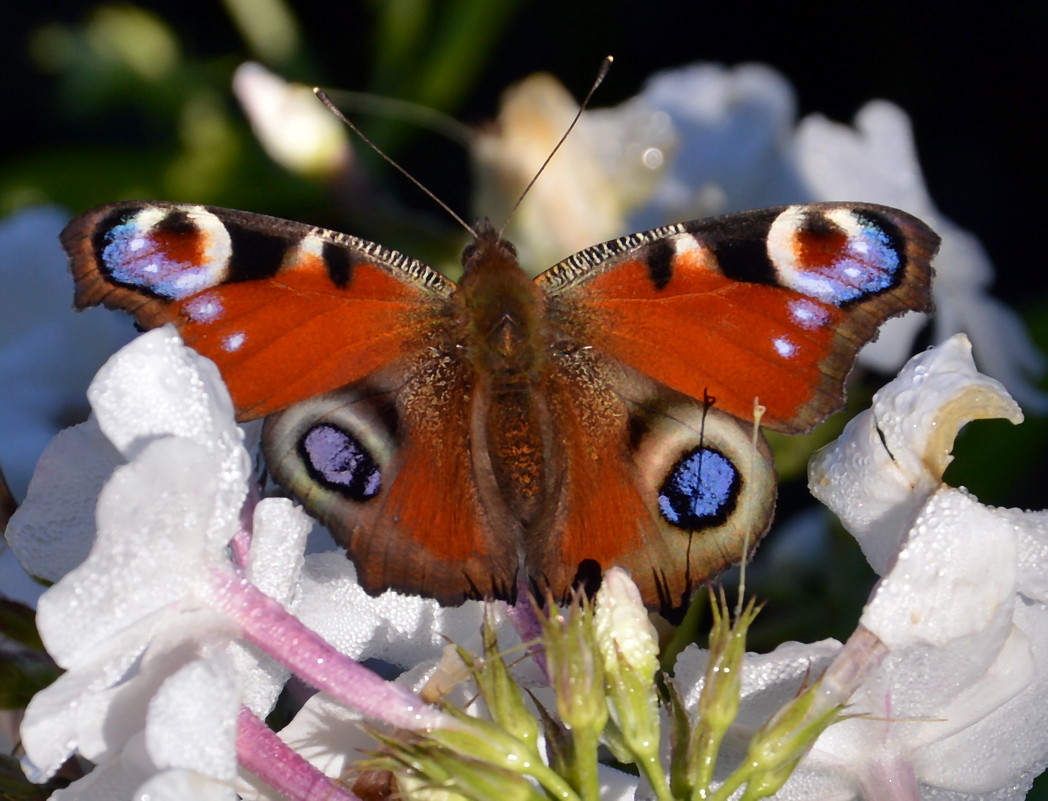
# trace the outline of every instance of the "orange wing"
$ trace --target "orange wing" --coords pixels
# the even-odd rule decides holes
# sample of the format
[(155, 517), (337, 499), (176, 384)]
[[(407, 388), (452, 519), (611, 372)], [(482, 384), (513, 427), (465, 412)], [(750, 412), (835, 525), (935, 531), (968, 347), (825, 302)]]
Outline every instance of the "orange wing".
[(79, 307), (100, 304), (129, 311), (145, 329), (173, 322), (188, 345), (218, 364), (242, 420), (267, 416), (262, 442), (271, 474), (332, 531), (356, 563), (362, 585), (373, 594), (392, 587), (455, 603), (467, 597), (508, 597), (516, 591), (518, 537), (500, 527), (499, 535), (478, 497), (470, 441), (470, 408), (473, 374), (453, 357), (451, 296), (456, 285), (421, 263), (365, 240), (280, 219), (204, 206), (132, 202), (107, 205), (76, 218), (62, 234), (76, 282), (76, 303)]
[(70, 254), (78, 308), (101, 304), (130, 312), (144, 329), (173, 322), (189, 346), (216, 362), (225, 378), (241, 420), (265, 416), (295, 403), (356, 381), (382, 366), (422, 349), (447, 325), (446, 303), (455, 285), (421, 263), (364, 240), (286, 220), (210, 207), (164, 203), (124, 202), (101, 207), (76, 218), (62, 234), (63, 245)]
[(717, 408), (742, 419), (751, 419), (755, 397), (768, 409), (762, 424), (791, 434), (805, 431), (843, 405), (843, 384), (860, 347), (875, 336), (877, 327), (887, 318), (911, 310), (930, 309), (931, 260), (939, 238), (917, 219), (897, 210), (866, 204), (817, 204), (761, 210), (658, 229), (587, 249), (550, 269), (537, 279), (548, 293), (551, 323), (565, 342), (594, 347), (664, 384), (694, 398), (712, 397)]

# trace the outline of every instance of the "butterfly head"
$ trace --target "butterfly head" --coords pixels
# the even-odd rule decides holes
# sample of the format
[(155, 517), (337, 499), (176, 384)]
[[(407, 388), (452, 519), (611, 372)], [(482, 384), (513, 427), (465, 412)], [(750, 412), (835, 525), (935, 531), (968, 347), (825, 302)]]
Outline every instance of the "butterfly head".
[(484, 217), (473, 228), (475, 236), (473, 241), (463, 249), (462, 262), (467, 276), (483, 271), (492, 272), (499, 269), (505, 270), (518, 267), (517, 252), (515, 246), (510, 242), (502, 238), (489, 219)]

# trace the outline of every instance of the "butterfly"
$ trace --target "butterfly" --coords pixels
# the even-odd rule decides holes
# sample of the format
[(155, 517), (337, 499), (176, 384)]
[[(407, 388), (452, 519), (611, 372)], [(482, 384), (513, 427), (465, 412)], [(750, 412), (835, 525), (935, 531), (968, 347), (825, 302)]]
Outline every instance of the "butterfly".
[(417, 260), (376, 243), (296, 222), (215, 207), (157, 202), (119, 202), (77, 216), (61, 235), (70, 259), (78, 309), (100, 304), (128, 312), (146, 329), (172, 322), (187, 344), (219, 365), (241, 421), (265, 417), (262, 446), (271, 475), (332, 531), (355, 564), (362, 587), (372, 594), (391, 588), (455, 605), (468, 598), (515, 598), (520, 585), (562, 600), (577, 586), (593, 587), (612, 564), (629, 569), (647, 606), (677, 610), (697, 587), (747, 556), (771, 523), (777, 480), (768, 446), (753, 424), (755, 402), (764, 407), (761, 426), (786, 433), (804, 433), (843, 404), (843, 385), (859, 350), (885, 319), (909, 310), (930, 310), (931, 260), (939, 238), (918, 219), (895, 209), (863, 203), (808, 204), (758, 210), (655, 228), (581, 250), (531, 280), (518, 264), (515, 249), (485, 220), (463, 254), (464, 276), (458, 284)]

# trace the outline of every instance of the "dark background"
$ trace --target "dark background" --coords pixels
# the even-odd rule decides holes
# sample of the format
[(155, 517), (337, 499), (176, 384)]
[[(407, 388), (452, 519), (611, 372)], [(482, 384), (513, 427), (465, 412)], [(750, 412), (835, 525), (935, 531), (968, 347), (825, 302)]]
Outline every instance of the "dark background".
[[(473, 38), (465, 58), (482, 68), (462, 71), (461, 102), (446, 109), (464, 122), (479, 122), (495, 114), (498, 95), (509, 83), (538, 70), (550, 71), (579, 96), (585, 91), (602, 56), (611, 52), (617, 60), (594, 105), (611, 105), (634, 94), (651, 72), (700, 60), (725, 62), (763, 61), (782, 71), (795, 85), (801, 114), (816, 111), (846, 122), (866, 100), (881, 97), (901, 105), (912, 117), (922, 165), (934, 200), (946, 214), (981, 237), (997, 266), (997, 292), (1023, 307), (1048, 287), (1043, 264), (1045, 129), (1032, 121), (1044, 113), (1048, 13), (1044, 4), (1011, 2), (967, 6), (932, 2), (781, 2), (607, 2), (491, 3), (508, 7), (500, 28), (493, 24)], [(70, 145), (116, 136), (129, 143), (163, 137), (160, 131), (143, 129), (132, 113), (87, 123), (70, 112), (53, 78), (35, 68), (27, 54), (26, 33), (48, 22), (80, 23), (95, 5), (67, 1), (13, 4), (5, 13), (0, 52), (4, 85), (4, 151), (0, 165), (48, 145)], [(291, 77), (354, 90), (409, 90), (424, 79), (433, 39), (399, 57), (394, 80), (377, 75), (374, 29), (377, 3), (350, 2), (293, 4), (307, 50)], [(139, 3), (173, 26), (187, 56), (229, 64), (251, 56), (221, 3), (196, 0)], [(415, 147), (397, 155), (460, 209), (465, 207), (465, 160), (460, 150), (414, 136)], [(435, 24), (432, 37), (444, 34)]]

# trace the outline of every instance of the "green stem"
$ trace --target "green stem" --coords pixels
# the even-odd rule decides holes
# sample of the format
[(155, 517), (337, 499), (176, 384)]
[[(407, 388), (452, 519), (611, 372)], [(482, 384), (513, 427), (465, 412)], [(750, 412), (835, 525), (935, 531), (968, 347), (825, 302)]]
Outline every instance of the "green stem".
[(588, 725), (572, 729), (573, 754), (572, 755), (573, 769), (578, 785), (579, 794), (583, 801), (599, 801), (600, 795), (599, 790), (600, 786), (597, 769), (598, 763), (597, 752), (599, 741), (598, 732)]
[[(588, 797), (582, 796), (561, 776), (541, 762), (537, 762), (526, 771), (522, 771), (523, 775), (528, 775), (535, 779), (551, 796), (561, 801), (589, 801)], [(596, 764), (594, 758), (594, 770)]]
[(655, 794), (658, 801), (675, 801), (669, 788), (666, 775), (657, 753), (650, 753), (646, 754), (636, 754), (638, 767), (647, 779)]
[(720, 745), (725, 732), (717, 727), (713, 727), (704, 721), (700, 721), (697, 726), (695, 738), (697, 742), (692, 751), (695, 755), (694, 772), (693, 776), (694, 786), (693, 798), (702, 798), (696, 793), (709, 787), (712, 780)]
[(743, 769), (738, 769), (729, 776), (727, 780), (714, 792), (705, 796), (705, 801), (727, 801), (741, 785), (748, 781), (751, 771)]

